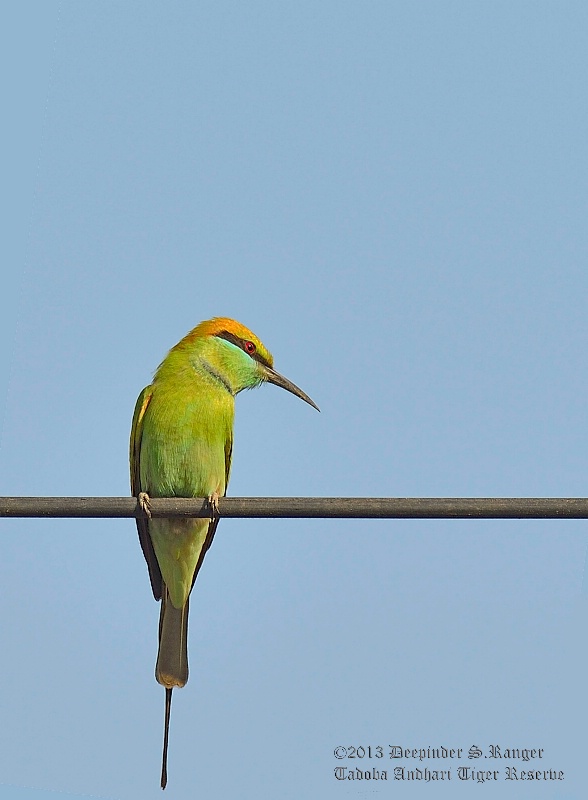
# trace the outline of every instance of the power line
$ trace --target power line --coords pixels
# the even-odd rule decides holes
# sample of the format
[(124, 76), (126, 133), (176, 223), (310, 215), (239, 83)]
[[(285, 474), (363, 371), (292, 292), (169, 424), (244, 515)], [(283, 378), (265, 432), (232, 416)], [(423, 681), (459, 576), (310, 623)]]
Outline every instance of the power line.
[[(588, 519), (588, 498), (440, 498), (258, 497), (243, 498), (227, 497), (219, 499), (219, 517), (224, 518), (357, 518), (376, 519), (408, 518), (549, 519)], [(0, 517), (79, 518), (123, 518), (140, 516), (142, 512), (135, 497), (0, 497)], [(151, 498), (151, 512), (153, 517), (210, 517), (208, 500), (201, 498)]]

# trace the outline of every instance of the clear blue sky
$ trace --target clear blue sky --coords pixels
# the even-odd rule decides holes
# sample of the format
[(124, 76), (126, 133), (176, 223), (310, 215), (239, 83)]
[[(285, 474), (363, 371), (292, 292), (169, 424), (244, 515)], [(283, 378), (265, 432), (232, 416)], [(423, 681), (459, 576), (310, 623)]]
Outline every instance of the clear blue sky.
[[(282, 2), (60, 3), (46, 0), (7, 7), (0, 50), (4, 80), (4, 268), (1, 310), (1, 495), (127, 495), (127, 439), (135, 399), (168, 349), (201, 319), (227, 314), (250, 326), (274, 353), (277, 368), (314, 397), (321, 414), (271, 385), (238, 397), (231, 495), (500, 496), (580, 496), (588, 494), (588, 232), (587, 4), (583, 2)], [(441, 800), (457, 797), (580, 799), (586, 796), (585, 746), (588, 593), (583, 585), (587, 523), (582, 521), (222, 521), (193, 593), (190, 629), (191, 682), (174, 696), (167, 798), (330, 799), (370, 794)], [(4, 654), (0, 674), (0, 799), (37, 800), (55, 791), (120, 800), (157, 798), (164, 694), (153, 678), (158, 613), (132, 521), (4, 520), (1, 527), (3, 600), (0, 610)], [(533, 768), (564, 770), (565, 781), (524, 784), (504, 780), (505, 762), (484, 759), (454, 763), (452, 784), (336, 781), (335, 746), (419, 746), (544, 748)], [(502, 770), (499, 782), (481, 787), (457, 780), (458, 765)]]

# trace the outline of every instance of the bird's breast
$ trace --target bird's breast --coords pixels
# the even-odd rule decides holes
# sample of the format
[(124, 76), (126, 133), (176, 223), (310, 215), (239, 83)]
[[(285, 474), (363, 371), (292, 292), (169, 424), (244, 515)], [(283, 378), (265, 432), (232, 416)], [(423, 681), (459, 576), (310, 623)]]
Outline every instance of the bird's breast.
[(228, 392), (184, 390), (167, 390), (155, 391), (145, 421), (141, 451), (141, 481), (145, 491), (154, 496), (208, 496), (215, 492), (222, 496), (226, 489), (227, 462), (227, 444), (231, 441), (234, 413), (234, 399)]

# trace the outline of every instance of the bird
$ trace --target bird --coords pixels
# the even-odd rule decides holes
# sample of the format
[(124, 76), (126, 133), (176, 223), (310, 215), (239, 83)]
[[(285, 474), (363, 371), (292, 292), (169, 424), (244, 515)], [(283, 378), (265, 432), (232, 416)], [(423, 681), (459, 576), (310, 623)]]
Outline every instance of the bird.
[[(231, 468), (235, 395), (243, 390), (256, 387), (266, 382), (279, 386), (319, 410), (314, 401), (292, 382), (274, 370), (272, 355), (255, 334), (239, 322), (226, 317), (215, 317), (197, 325), (172, 348), (156, 370), (152, 382), (139, 393), (133, 416), (130, 440), (130, 478), (132, 495), (137, 497), (139, 508), (136, 518), (139, 540), (146, 561), (154, 598), (161, 601), (159, 624), (159, 644), (155, 672), (156, 679), (165, 689), (164, 737), (161, 776), (161, 789), (167, 785), (167, 759), (172, 691), (185, 685), (188, 679), (188, 658), (187, 645), (189, 598), (204, 558), (213, 540), (219, 520), (218, 499), (225, 496)], [(155, 518), (151, 516), (150, 497), (208, 497), (211, 518)]]

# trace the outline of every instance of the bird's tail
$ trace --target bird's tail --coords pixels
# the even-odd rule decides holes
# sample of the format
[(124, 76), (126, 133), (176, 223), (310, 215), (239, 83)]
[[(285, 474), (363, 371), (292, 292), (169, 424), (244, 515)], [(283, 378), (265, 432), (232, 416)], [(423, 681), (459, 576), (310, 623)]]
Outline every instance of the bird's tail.
[(166, 688), (164, 735), (161, 780), (161, 789), (165, 788), (167, 781), (167, 757), (172, 691), (174, 687), (183, 687), (188, 679), (187, 642), (189, 599), (181, 609), (175, 608), (171, 602), (168, 591), (164, 584), (162, 595), (159, 626), (159, 649), (155, 672), (157, 681)]
[(167, 756), (168, 748), (169, 726), (171, 708), (172, 688), (166, 688), (165, 693), (165, 711), (164, 736), (161, 776), (161, 783), (160, 783), (162, 790), (166, 788), (167, 780)]
[(175, 608), (170, 600), (167, 587), (163, 586), (159, 625), (159, 649), (155, 672), (156, 680), (166, 688), (183, 687), (188, 679), (188, 666), (187, 645), (189, 600), (187, 599), (185, 605), (180, 609)]

